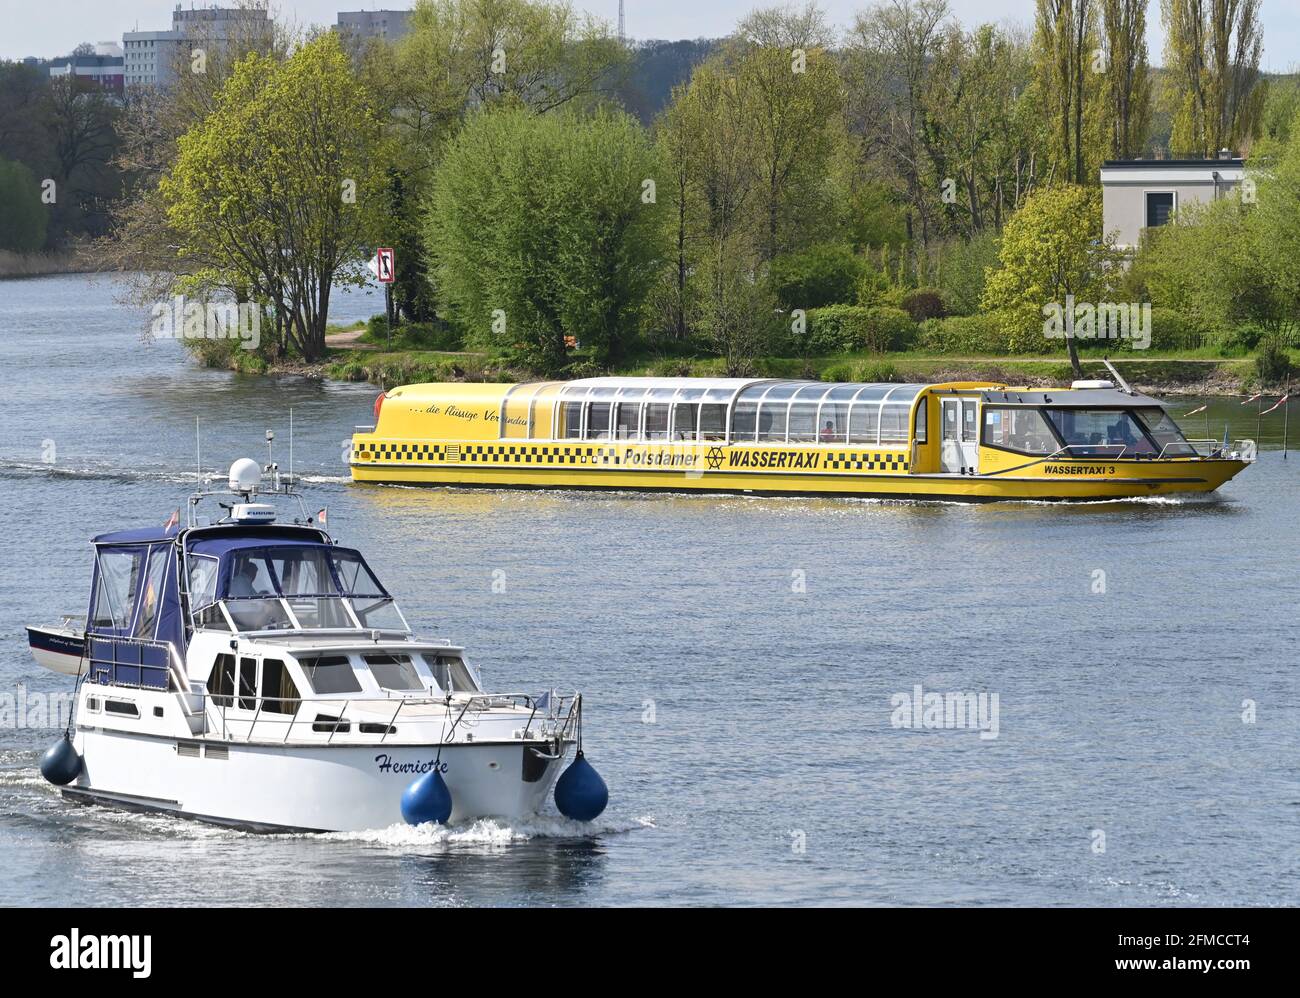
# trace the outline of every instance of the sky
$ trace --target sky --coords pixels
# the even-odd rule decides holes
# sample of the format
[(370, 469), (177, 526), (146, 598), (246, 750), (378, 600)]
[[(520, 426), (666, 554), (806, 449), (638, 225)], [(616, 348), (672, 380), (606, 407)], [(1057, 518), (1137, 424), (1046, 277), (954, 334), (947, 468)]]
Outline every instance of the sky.
[[(0, 58), (14, 59), (32, 55), (48, 58), (67, 54), (78, 42), (120, 41), (123, 31), (167, 29), (175, 0), (147, 0), (0, 0)], [(626, 31), (633, 39), (675, 39), (724, 36), (753, 7), (780, 5), (778, 0), (626, 0)], [(1264, 50), (1262, 65), (1266, 71), (1282, 72), (1300, 69), (1300, 4), (1295, 0), (1263, 0)], [(339, 9), (405, 8), (411, 5), (403, 0), (366, 3), (353, 0), (273, 0), (272, 5), (285, 19), (301, 24), (334, 24)], [(968, 27), (983, 21), (1031, 23), (1034, 0), (949, 0), (954, 16)], [(855, 12), (869, 6), (872, 0), (822, 0), (821, 5), (832, 22), (842, 28), (852, 23)], [(1148, 16), (1148, 42), (1153, 64), (1159, 64), (1163, 43), (1158, 0), (1151, 0)], [(619, 0), (570, 0), (573, 6), (616, 24)], [(185, 0), (184, 6), (204, 5)]]

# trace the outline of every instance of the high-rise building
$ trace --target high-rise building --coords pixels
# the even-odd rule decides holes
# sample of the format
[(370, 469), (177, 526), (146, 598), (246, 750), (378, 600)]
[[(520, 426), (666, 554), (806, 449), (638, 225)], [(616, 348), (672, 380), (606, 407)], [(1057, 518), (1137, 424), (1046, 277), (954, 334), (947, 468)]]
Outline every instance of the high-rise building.
[(394, 41), (406, 34), (411, 10), (377, 10), (371, 11), (338, 12), (336, 30), (352, 41), (363, 41), (374, 39)]
[(173, 12), (171, 29), (166, 31), (134, 31), (123, 34), (123, 46), (125, 53), (125, 82), (128, 87), (144, 85), (166, 86), (174, 81), (177, 68), (183, 66), (194, 48), (207, 44), (225, 44), (233, 37), (257, 28), (269, 28), (268, 11), (264, 8), (224, 8), (215, 6), (183, 8), (178, 2)]

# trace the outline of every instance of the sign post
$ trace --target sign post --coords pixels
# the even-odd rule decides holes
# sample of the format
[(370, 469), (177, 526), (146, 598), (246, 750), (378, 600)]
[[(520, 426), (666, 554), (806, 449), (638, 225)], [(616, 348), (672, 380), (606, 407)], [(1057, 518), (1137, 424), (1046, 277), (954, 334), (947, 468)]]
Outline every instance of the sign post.
[(367, 266), (370, 271), (384, 287), (385, 295), (385, 309), (387, 332), (387, 337), (391, 346), (391, 333), (394, 319), (391, 287), (395, 280), (395, 256), (393, 248), (378, 248), (374, 257), (369, 261)]

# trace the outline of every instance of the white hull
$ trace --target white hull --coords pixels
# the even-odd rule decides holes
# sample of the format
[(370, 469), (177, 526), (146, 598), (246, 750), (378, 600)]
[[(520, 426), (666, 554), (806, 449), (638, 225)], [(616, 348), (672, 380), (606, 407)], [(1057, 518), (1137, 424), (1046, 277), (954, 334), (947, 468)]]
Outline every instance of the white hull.
[[(165, 812), (252, 830), (349, 831), (386, 827), (404, 821), (399, 807), (402, 794), (420, 773), (398, 771), (413, 765), (428, 768), (437, 756), (437, 746), (381, 745), (284, 746), (203, 739), (192, 741), (100, 729), (80, 729), (73, 743), (85, 762), (81, 775), (64, 791), (73, 798), (130, 808)], [(452, 823), (489, 815), (508, 819), (530, 816), (540, 811), (564, 761), (550, 761), (540, 779), (528, 783), (523, 778), (525, 744), (521, 742), (447, 745), (440, 755), (453, 802)], [(178, 744), (199, 746), (197, 756), (180, 754)]]
[(86, 673), (87, 663), (83, 655), (84, 637), (82, 630), (66, 627), (40, 627), (28, 626), (29, 648), (36, 663), (44, 668), (57, 673), (75, 676)]

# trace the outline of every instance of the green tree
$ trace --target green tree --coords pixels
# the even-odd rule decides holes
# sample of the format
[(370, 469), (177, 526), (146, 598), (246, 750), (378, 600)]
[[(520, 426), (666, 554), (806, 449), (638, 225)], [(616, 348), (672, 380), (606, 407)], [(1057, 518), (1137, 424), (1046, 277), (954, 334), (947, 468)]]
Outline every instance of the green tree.
[(331, 291), (335, 279), (360, 282), (360, 267), (383, 197), (382, 156), (378, 148), (380, 123), (335, 34), (326, 32), (298, 48), (283, 64), (253, 53), (239, 63), (217, 96), (212, 112), (180, 138), (177, 164), (161, 185), (169, 224), (181, 239), (178, 264), (189, 271), (189, 288), (222, 288), (241, 298), (250, 294), (272, 307), (278, 326), (306, 360), (322, 358)]
[(1103, 77), (1096, 63), (1098, 48), (1098, 0), (1036, 0), (1035, 42), (1040, 94), (1053, 128), (1052, 162), (1058, 179), (1075, 184), (1094, 183), (1099, 160), (1096, 151), (1101, 145), (1101, 98)]
[(827, 182), (832, 173), (831, 163), (845, 141), (843, 126), (845, 100), (838, 68), (828, 49), (833, 40), (820, 9), (811, 4), (801, 8), (774, 8), (757, 10), (741, 22), (726, 58), (754, 138), (752, 149), (764, 230), (760, 243), (763, 259), (770, 262), (779, 252), (807, 244), (814, 237), (814, 220), (834, 215), (834, 197), (828, 197)]
[(575, 336), (602, 364), (616, 361), (637, 331), (647, 291), (663, 261), (659, 235), (665, 230), (645, 182), (658, 175), (654, 150), (647, 134), (628, 116), (604, 111), (586, 119), (573, 113), (539, 116), (522, 109), (482, 113), (470, 120), (450, 144), (435, 175), (424, 228), (441, 306), (479, 342), (522, 347), (528, 363), (551, 375), (566, 365), (565, 336)]
[(1173, 120), (1171, 146), (1173, 152), (1212, 156), (1224, 147), (1239, 152), (1258, 134), (1264, 95), (1258, 68), (1263, 47), (1259, 0), (1161, 0), (1162, 19), (1166, 32), (1166, 68), (1172, 72), (1175, 84), (1168, 93)]
[[(1045, 328), (1043, 321), (1050, 306), (1066, 309), (1067, 299), (1095, 304), (1105, 299), (1120, 259), (1110, 239), (1103, 237), (1100, 190), (1074, 185), (1064, 185), (1037, 190), (1005, 226), (999, 251), (999, 268), (988, 273), (981, 307), (996, 313), (1020, 335)], [(1076, 377), (1082, 377), (1074, 336), (1065, 337), (1070, 361)]]
[(40, 188), (29, 170), (22, 164), (0, 159), (0, 205), (5, 206), (0, 213), (0, 248), (19, 253), (28, 253), (40, 250), (45, 245), (47, 226), (47, 208), (41, 201)]
[(627, 50), (602, 22), (576, 14), (568, 4), (530, 0), (417, 0), (405, 35), (395, 44), (374, 40), (357, 56), (361, 74), (378, 103), (389, 138), (387, 213), (381, 228), (380, 240), (398, 250), (394, 299), (399, 312), (411, 321), (429, 321), (433, 295), (418, 222), (420, 206), (427, 201), (442, 151), (469, 115), (489, 109), (524, 108), (541, 115), (566, 107), (588, 107), (617, 86), (627, 65)]
[(1102, 15), (1106, 62), (1105, 77), (1106, 116), (1109, 123), (1109, 154), (1114, 159), (1130, 159), (1138, 157), (1144, 149), (1150, 126), (1151, 83), (1146, 40), (1146, 10), (1149, 0), (1102, 0)]

